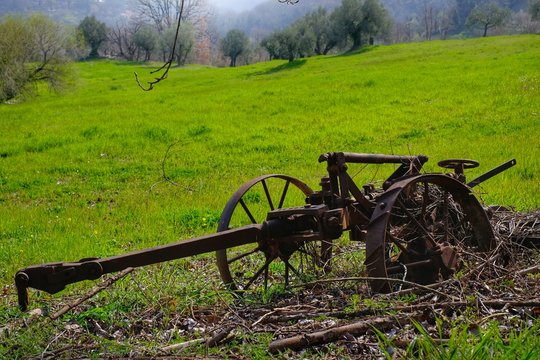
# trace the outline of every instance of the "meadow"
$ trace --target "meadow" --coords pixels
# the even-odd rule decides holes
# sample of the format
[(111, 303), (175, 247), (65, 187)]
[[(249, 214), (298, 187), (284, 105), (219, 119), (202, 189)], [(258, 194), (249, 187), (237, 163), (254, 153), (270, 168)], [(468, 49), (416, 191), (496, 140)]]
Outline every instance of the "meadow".
[[(102, 60), (72, 64), (78, 79), (60, 95), (41, 90), (39, 96), (16, 104), (0, 104), (0, 279), (4, 289), (0, 311), (4, 320), (12, 316), (16, 302), (12, 279), (18, 269), (39, 263), (109, 256), (213, 232), (225, 203), (242, 183), (261, 174), (281, 173), (297, 177), (315, 189), (326, 168), (317, 162), (320, 153), (335, 151), (429, 156), (427, 171), (441, 171), (436, 161), (449, 158), (478, 159), (481, 167), (467, 171), (469, 180), (511, 158), (517, 158), (517, 166), (481, 185), (477, 194), (486, 204), (508, 205), (518, 210), (540, 209), (540, 37), (531, 35), (428, 42), (366, 48), (354, 54), (301, 59), (294, 62), (274, 61), (233, 68), (214, 68), (199, 66), (172, 69), (167, 80), (145, 93), (136, 84), (133, 73), (151, 81), (151, 65)], [(355, 175), (359, 182), (385, 178), (393, 170), (368, 168)], [(33, 301), (51, 301), (51, 296), (33, 292)], [(217, 270), (207, 275), (218, 283)]]

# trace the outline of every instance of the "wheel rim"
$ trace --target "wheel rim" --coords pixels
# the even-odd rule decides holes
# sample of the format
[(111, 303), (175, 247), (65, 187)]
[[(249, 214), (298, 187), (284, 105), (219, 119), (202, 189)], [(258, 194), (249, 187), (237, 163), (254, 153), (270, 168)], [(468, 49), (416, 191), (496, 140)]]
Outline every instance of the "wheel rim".
[[(463, 254), (469, 251), (486, 251), (494, 246), (494, 235), (487, 216), (476, 198), (471, 194), (470, 189), (460, 182), (448, 176), (442, 175), (420, 175), (396, 183), (377, 199), (378, 204), (368, 227), (366, 250), (366, 267), (370, 277), (381, 278), (395, 277), (423, 284), (433, 283), (451, 275), (457, 264), (457, 259)], [(370, 285), (375, 292), (389, 292), (394, 290), (393, 283), (385, 280), (373, 280)], [(437, 254), (442, 248), (444, 254)], [(448, 266), (451, 261), (453, 266)]]
[[(301, 278), (303, 274), (312, 270), (315, 264), (312, 258), (317, 258), (321, 247), (312, 242), (299, 244), (290, 243), (282, 244), (270, 239), (264, 243), (260, 242), (240, 247), (216, 251), (217, 263), (221, 278), (230, 290), (239, 292), (261, 288), (265, 289), (274, 284), (281, 283), (287, 283), (296, 278)], [(262, 223), (266, 218), (267, 212), (281, 208), (304, 205), (306, 197), (313, 193), (310, 187), (298, 179), (286, 175), (272, 174), (256, 178), (242, 185), (229, 201), (224, 209), (218, 225), (218, 232), (254, 223)]]

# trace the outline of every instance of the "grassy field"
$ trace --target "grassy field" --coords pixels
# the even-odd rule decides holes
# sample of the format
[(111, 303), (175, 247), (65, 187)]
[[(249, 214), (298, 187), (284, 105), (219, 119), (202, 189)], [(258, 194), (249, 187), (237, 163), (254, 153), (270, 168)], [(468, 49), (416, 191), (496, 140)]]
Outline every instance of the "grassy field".
[[(428, 155), (427, 171), (441, 171), (435, 163), (445, 158), (468, 158), (480, 161), (480, 167), (467, 172), (470, 179), (511, 158), (517, 158), (517, 166), (482, 185), (478, 194), (486, 203), (513, 206), (519, 210), (540, 209), (540, 36), (513, 36), (374, 47), (352, 55), (308, 58), (290, 63), (275, 61), (234, 68), (210, 68), (195, 66), (171, 70), (169, 78), (150, 92), (140, 91), (132, 74), (136, 70), (142, 79), (152, 79), (149, 67), (106, 60), (73, 64), (80, 79), (62, 95), (44, 92), (38, 97), (18, 104), (0, 105), (0, 279), (5, 286), (0, 309), (1, 318), (9, 318), (15, 303), (12, 279), (17, 269), (38, 263), (109, 256), (214, 231), (226, 201), (243, 182), (265, 173), (283, 173), (300, 178), (315, 189), (326, 168), (317, 162), (318, 155), (327, 151)], [(391, 171), (367, 168), (357, 175), (356, 180), (384, 179)], [(34, 301), (49, 301), (49, 295), (32, 293)], [(163, 181), (163, 163), (166, 174), (175, 184)], [(217, 270), (207, 276), (219, 282)], [(165, 164), (163, 158), (172, 144)]]

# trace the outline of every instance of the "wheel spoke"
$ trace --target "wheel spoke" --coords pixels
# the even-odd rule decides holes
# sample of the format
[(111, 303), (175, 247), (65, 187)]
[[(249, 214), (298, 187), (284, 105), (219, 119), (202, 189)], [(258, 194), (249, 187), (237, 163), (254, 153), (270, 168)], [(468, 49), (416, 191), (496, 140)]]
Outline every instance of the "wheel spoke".
[(268, 271), (269, 264), (275, 259), (271, 257), (267, 259), (265, 263), (253, 276), (243, 288), (243, 290), (248, 290), (248, 289), (253, 283), (262, 273), (264, 271)]
[(278, 207), (278, 208), (282, 208), (287, 194), (290, 182), (291, 181), (287, 180), (284, 187), (280, 200)]
[[(288, 259), (283, 259), (282, 257), (282, 262), (283, 260), (286, 266), (286, 271), (287, 273), (287, 269), (293, 270), (291, 271), (299, 278), (301, 278), (301, 275), (298, 270), (293, 267), (290, 263)], [(287, 277), (288, 279), (288, 276)]]
[(264, 191), (266, 195), (270, 208), (271, 212), (272, 211), (275, 209), (269, 192), (267, 185), (265, 180), (262, 180), (261, 182), (264, 189)]
[(436, 246), (436, 242), (433, 238), (432, 236), (419, 221), (406, 207), (401, 200), (402, 199), (398, 199), (399, 206), (400, 206), (407, 216), (418, 228), (425, 235), (426, 235), (429, 241), (431, 246)]
[(230, 259), (228, 259), (227, 263), (230, 264), (241, 259), (254, 253), (260, 250), (261, 249), (257, 246), (256, 248), (250, 251), (236, 256)]
[(448, 192), (446, 191), (444, 192), (443, 205), (443, 211), (444, 231), (444, 242), (448, 244), (449, 236), (449, 221), (448, 200)]
[(257, 222), (250, 211), (247, 206), (243, 200), (244, 199), (240, 199), (239, 202), (246, 213), (254, 225), (255, 224), (257, 223)]
[(407, 247), (399, 240), (395, 237), (388, 231), (386, 233), (387, 235), (394, 244), (403, 252), (410, 256), (420, 257), (421, 255), (416, 251)]
[(424, 191), (422, 205), (421, 216), (422, 220), (425, 216), (426, 208), (427, 208), (427, 204), (429, 200), (429, 186), (427, 182), (425, 181), (423, 182), (424, 186)]

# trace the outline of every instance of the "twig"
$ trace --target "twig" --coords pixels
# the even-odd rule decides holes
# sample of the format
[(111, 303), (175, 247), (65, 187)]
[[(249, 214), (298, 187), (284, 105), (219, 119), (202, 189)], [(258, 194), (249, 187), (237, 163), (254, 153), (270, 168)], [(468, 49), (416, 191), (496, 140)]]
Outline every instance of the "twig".
[(161, 348), (161, 351), (166, 353), (170, 352), (174, 350), (179, 350), (184, 349), (193, 345), (194, 345), (206, 342), (204, 338), (198, 338), (200, 339), (196, 339), (187, 341), (180, 343), (174, 344)]
[(536, 265), (525, 269), (523, 269), (517, 272), (518, 275), (537, 274), (540, 273), (540, 265)]
[(279, 312), (291, 310), (290, 309), (301, 307), (299, 308), (305, 307), (305, 305), (294, 305), (290, 306), (281, 308), (277, 308), (263, 315), (256, 321), (251, 325), (251, 328), (253, 328), (257, 325), (264, 321), (266, 318)]
[(68, 331), (66, 330), (64, 330), (64, 331), (57, 335), (55, 337), (51, 342), (49, 342), (43, 351), (41, 355), (41, 359), (44, 359), (48, 349), (49, 349), (49, 347), (63, 335)]
[(127, 268), (114, 276), (106, 280), (101, 284), (99, 286), (95, 287), (82, 297), (74, 301), (70, 304), (66, 305), (50, 317), (51, 320), (55, 320), (57, 319), (72, 309), (76, 307), (85, 301), (89, 299), (110, 286), (117, 281), (124, 277), (130, 273), (135, 269), (131, 268)]
[(187, 341), (166, 346), (160, 349), (161, 352), (168, 353), (175, 350), (181, 350), (187, 348), (191, 346), (200, 344), (205, 343), (209, 347), (217, 346), (220, 342), (227, 338), (231, 331), (235, 329), (235, 326), (229, 325), (209, 338), (200, 338)]

